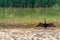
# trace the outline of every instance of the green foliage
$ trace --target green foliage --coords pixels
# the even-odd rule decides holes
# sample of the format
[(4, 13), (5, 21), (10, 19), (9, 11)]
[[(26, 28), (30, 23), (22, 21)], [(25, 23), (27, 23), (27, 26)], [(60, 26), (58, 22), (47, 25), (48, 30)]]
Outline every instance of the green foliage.
[(18, 19), (23, 18), (28, 18), (26, 19), (31, 18), (59, 18), (60, 16), (60, 7), (55, 7), (51, 8), (0, 8), (0, 18), (5, 19), (3, 18), (7, 19), (11, 18), (15, 19), (13, 18), (20, 18)]
[(57, 0), (0, 0), (0, 6), (3, 7), (49, 7), (55, 5), (56, 1)]

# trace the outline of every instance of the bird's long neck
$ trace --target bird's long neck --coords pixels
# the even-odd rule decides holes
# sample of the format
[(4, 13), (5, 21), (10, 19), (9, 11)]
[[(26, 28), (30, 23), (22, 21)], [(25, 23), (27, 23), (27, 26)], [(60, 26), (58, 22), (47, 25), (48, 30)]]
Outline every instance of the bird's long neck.
[(46, 23), (46, 18), (45, 20), (45, 25)]

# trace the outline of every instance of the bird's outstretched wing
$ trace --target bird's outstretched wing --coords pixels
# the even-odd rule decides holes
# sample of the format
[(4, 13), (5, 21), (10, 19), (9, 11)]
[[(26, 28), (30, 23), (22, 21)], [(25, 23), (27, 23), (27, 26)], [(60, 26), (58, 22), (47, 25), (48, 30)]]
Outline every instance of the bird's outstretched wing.
[(43, 25), (43, 23), (39, 23), (36, 27), (42, 27)]

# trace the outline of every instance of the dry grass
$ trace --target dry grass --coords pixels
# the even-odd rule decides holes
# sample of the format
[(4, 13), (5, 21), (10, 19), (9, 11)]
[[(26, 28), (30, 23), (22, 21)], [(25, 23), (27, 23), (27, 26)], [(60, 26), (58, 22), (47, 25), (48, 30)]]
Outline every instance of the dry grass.
[[(19, 26), (15, 26), (17, 27), (12, 26), (6, 27), (8, 26), (2, 27), (0, 27), (1, 28), (9, 28), (7, 29), (12, 28), (29, 28), (36, 27), (36, 25), (40, 22), (44, 23), (44, 19), (20, 19), (22, 20), (18, 19), (7, 19), (3, 20), (0, 20), (0, 23), (10, 24), (8, 23), (13, 24), (17, 23), (21, 25)], [(57, 26), (56, 27), (56, 28), (60, 28), (60, 23), (58, 19), (47, 19), (47, 21), (46, 19), (47, 23), (52, 23)]]

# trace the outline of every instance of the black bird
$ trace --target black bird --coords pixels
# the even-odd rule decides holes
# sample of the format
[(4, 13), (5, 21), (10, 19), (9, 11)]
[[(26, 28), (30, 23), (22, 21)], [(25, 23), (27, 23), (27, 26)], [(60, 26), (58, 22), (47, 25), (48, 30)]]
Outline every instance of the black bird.
[(46, 18), (44, 23), (40, 23), (35, 27), (45, 27), (43, 28), (52, 27), (57, 27), (52, 23), (46, 23)]

